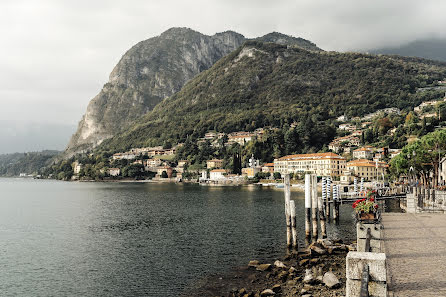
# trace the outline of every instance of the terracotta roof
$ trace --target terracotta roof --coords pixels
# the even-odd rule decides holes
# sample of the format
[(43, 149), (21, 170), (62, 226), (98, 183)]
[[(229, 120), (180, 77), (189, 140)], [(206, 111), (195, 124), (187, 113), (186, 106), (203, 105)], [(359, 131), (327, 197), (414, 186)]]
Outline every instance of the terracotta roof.
[(225, 173), (228, 172), (224, 169), (215, 169), (210, 171), (211, 172), (221, 172)]
[(228, 139), (241, 138), (247, 138), (255, 136), (254, 134), (249, 134), (244, 135), (240, 135), (228, 136)]
[(274, 165), (274, 163), (266, 163), (262, 165), (264, 166), (262, 167), (273, 167)]
[(369, 146), (364, 146), (366, 147), (362, 147), (355, 150), (353, 151), (368, 151), (373, 149), (373, 148)]
[[(350, 162), (347, 163), (347, 167), (355, 166), (362, 167), (376, 167), (376, 162), (365, 159), (361, 159), (357, 160), (354, 160)], [(388, 167), (388, 165), (384, 162), (378, 162), (378, 167)]]
[(278, 159), (281, 160), (289, 160), (308, 159), (338, 159), (342, 160), (346, 159), (336, 154), (331, 152), (326, 152), (328, 153), (322, 153), (304, 154), (300, 154), (284, 156)]

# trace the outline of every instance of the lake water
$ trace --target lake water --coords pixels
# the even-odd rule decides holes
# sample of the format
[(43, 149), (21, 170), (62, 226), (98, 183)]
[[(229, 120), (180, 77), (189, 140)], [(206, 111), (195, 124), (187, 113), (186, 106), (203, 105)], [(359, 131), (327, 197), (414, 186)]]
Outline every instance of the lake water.
[[(255, 186), (235, 187), (210, 187), (188, 184), (120, 183), (84, 183), (18, 179), (0, 179), (0, 296), (176, 296), (198, 279), (210, 273), (226, 273), (233, 267), (247, 264), (250, 259), (270, 260), (283, 255), (285, 251), (284, 197), (282, 191)], [(330, 224), (327, 229), (330, 236), (352, 240), (355, 235), (350, 206), (345, 204), (341, 209), (341, 220), (338, 226)], [(296, 200), (298, 232), (303, 245), (304, 202), (302, 193), (292, 192), (292, 199)]]

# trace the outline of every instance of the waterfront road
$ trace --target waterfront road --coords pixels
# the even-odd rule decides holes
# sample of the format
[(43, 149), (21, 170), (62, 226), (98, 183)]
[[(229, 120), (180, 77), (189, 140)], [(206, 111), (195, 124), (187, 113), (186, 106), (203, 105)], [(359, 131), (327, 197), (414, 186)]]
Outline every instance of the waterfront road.
[(383, 215), (384, 233), (384, 246), (387, 257), (388, 275), (390, 279), (388, 286), (389, 290), (393, 295), (398, 297), (413, 296), (446, 296), (446, 215), (438, 213), (422, 213), (418, 214), (396, 213), (387, 213)]

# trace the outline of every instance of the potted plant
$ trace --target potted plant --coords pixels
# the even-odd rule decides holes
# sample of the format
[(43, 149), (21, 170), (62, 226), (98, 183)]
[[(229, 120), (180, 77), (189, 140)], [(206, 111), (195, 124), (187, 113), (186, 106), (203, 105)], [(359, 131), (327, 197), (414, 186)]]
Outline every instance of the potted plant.
[(378, 209), (378, 205), (375, 201), (375, 199), (376, 191), (372, 190), (374, 191), (368, 191), (366, 195), (367, 198), (359, 199), (353, 203), (352, 207), (353, 207), (356, 213), (357, 219), (361, 221), (368, 220), (375, 220), (377, 211)]

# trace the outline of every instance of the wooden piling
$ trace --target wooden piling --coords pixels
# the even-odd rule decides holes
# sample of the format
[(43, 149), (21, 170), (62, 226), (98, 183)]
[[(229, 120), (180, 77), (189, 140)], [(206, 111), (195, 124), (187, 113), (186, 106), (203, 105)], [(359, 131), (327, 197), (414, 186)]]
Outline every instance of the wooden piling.
[(327, 238), (326, 227), (326, 222), (324, 210), (324, 204), (323, 202), (326, 197), (326, 181), (325, 177), (323, 177), (322, 184), (322, 196), (320, 197), (318, 197), (318, 208), (320, 224), (321, 228), (321, 232), (320, 234), (322, 238)]
[(327, 195), (325, 202), (325, 215), (327, 220), (330, 220), (330, 210), (331, 192), (331, 178), (329, 177), (327, 177), (327, 187), (326, 191)]
[(312, 205), (312, 231), (313, 229), (312, 235), (313, 241), (316, 241), (318, 236), (318, 223), (317, 219), (318, 205), (317, 181), (317, 177), (316, 175), (312, 175), (312, 197), (311, 201)]
[(334, 185), (333, 188), (333, 218), (337, 224), (339, 221), (339, 201), (340, 195), (339, 191), (340, 191), (339, 185)]
[(306, 173), (305, 178), (305, 233), (307, 241), (310, 239), (311, 235), (311, 226), (310, 228), (311, 222), (311, 198), (312, 194), (311, 185), (311, 175)]
[(333, 212), (333, 218), (336, 222), (337, 218), (336, 208), (337, 200), (337, 186), (335, 185), (333, 185), (333, 200), (332, 198), (333, 204), (332, 210)]
[(285, 174), (284, 179), (284, 186), (285, 206), (286, 227), (287, 229), (287, 246), (290, 248), (292, 245), (292, 226), (291, 217), (290, 196), (291, 198), (290, 189), (290, 178), (289, 174)]
[(296, 201), (292, 200), (290, 202), (290, 215), (291, 221), (292, 239), (292, 245), (295, 250), (298, 250), (298, 236), (296, 226), (296, 215), (295, 202)]

